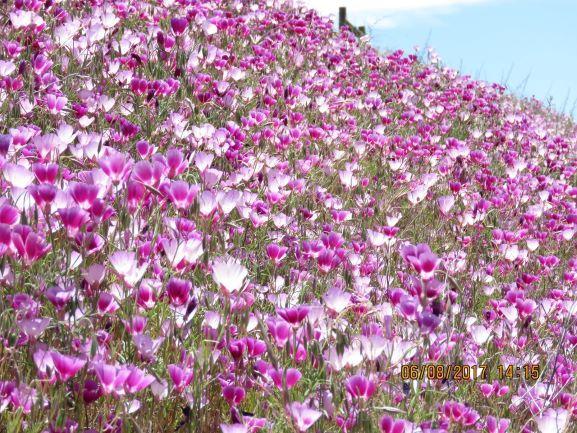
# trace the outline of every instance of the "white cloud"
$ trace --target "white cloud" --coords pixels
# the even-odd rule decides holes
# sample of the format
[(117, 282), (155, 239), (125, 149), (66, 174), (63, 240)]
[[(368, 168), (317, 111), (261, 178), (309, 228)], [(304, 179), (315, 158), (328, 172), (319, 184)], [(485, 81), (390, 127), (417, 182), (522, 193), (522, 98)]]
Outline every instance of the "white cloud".
[(365, 25), (382, 28), (391, 28), (396, 26), (407, 18), (412, 16), (427, 17), (434, 20), (437, 15), (441, 15), (454, 12), (459, 7), (485, 3), (493, 0), (337, 0), (302, 0), (305, 5), (315, 9), (323, 15), (333, 15), (336, 22), (338, 18), (338, 9), (342, 6), (347, 8), (347, 18), (353, 25)]

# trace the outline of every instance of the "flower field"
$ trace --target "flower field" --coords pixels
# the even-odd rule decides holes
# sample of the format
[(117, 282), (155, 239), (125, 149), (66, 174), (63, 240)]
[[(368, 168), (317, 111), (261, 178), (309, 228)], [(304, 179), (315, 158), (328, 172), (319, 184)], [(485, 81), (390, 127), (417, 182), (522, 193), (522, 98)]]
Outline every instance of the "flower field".
[(19, 0), (0, 3), (0, 373), (0, 432), (213, 433), (367, 432), (384, 433), (569, 433), (577, 431), (577, 125), (533, 99), (517, 99), (499, 85), (476, 81), (442, 65), (432, 53), (427, 60), (399, 51), (383, 54), (345, 28), (338, 33), (329, 19), (291, 2), (226, 0), (88, 1)]

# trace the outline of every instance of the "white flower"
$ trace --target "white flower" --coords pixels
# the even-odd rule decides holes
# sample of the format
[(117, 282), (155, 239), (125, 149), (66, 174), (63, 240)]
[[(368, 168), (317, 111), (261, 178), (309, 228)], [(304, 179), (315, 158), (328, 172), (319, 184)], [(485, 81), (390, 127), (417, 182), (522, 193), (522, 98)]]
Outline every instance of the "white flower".
[(224, 258), (220, 258), (216, 259), (212, 267), (212, 275), (214, 280), (222, 289), (227, 295), (241, 290), (244, 284), (244, 280), (248, 273), (247, 269), (239, 262), (232, 257)]
[(123, 251), (118, 251), (111, 255), (109, 259), (116, 272), (124, 279), (125, 283), (132, 287), (142, 278), (147, 269), (147, 265), (137, 266), (137, 260), (135, 252)]
[(540, 433), (560, 433), (564, 431), (567, 425), (569, 418), (569, 414), (567, 410), (561, 408), (554, 410), (556, 409), (549, 408), (541, 415), (536, 417), (535, 420), (537, 424), (538, 429)]

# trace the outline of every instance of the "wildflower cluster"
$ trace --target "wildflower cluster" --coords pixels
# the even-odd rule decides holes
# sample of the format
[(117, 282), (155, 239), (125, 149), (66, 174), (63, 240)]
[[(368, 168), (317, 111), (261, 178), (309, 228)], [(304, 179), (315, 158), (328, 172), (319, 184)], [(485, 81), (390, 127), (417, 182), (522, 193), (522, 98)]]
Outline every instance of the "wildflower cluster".
[[(428, 62), (398, 51), (385, 55), (313, 11), (283, 1), (201, 0), (97, 0), (85, 1), (17, 0), (0, 3), (0, 310), (0, 426), (10, 432), (131, 432), (182, 431), (238, 433), (311, 431), (409, 433), (488, 432), (558, 433), (574, 430), (577, 411), (576, 361), (577, 211), (577, 126), (533, 100), (520, 100), (505, 93), (503, 87), (473, 80), (439, 64), (433, 54)], [(537, 381), (402, 381), (400, 371), (405, 364), (540, 365)]]

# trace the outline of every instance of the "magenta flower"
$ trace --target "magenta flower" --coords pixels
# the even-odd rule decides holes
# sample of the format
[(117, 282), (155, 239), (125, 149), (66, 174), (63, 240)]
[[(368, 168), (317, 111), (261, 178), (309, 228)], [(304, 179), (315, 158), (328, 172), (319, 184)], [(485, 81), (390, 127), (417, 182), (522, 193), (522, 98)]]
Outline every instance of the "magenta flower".
[(73, 286), (69, 286), (62, 288), (58, 286), (50, 287), (46, 292), (46, 296), (51, 303), (53, 304), (55, 308), (59, 310), (65, 307), (75, 293), (75, 290)]
[(118, 310), (119, 306), (115, 298), (110, 294), (106, 292), (101, 292), (98, 299), (97, 304), (98, 313), (101, 315), (108, 314), (114, 314)]
[(17, 224), (20, 220), (20, 213), (17, 208), (7, 204), (0, 205), (0, 224), (5, 224), (11, 226)]
[(142, 308), (147, 309), (153, 308), (156, 303), (157, 297), (157, 288), (154, 280), (143, 279), (137, 291), (136, 296), (137, 305)]
[(227, 385), (222, 388), (222, 393), (224, 398), (231, 406), (235, 406), (241, 403), (244, 399), (246, 394), (244, 388), (232, 385)]
[(376, 389), (375, 383), (371, 380), (362, 375), (358, 374), (351, 377), (346, 380), (345, 385), (346, 389), (350, 395), (354, 398), (359, 398), (364, 400), (368, 400), (374, 393)]
[(341, 260), (337, 254), (331, 249), (326, 249), (318, 256), (317, 261), (319, 269), (324, 273), (328, 273), (335, 268), (341, 263)]
[(266, 250), (269, 258), (273, 261), (275, 265), (279, 265), (281, 260), (285, 257), (288, 250), (288, 248), (273, 243), (268, 245), (267, 246)]
[(55, 351), (48, 352), (52, 359), (59, 380), (65, 382), (74, 376), (75, 376), (78, 371), (83, 368), (87, 361), (77, 358), (63, 355)]
[(451, 401), (446, 401), (440, 409), (442, 414), (450, 421), (456, 423), (466, 426), (474, 425), (479, 418), (479, 414), (473, 409), (459, 402)]
[(167, 284), (167, 294), (169, 298), (172, 305), (177, 306), (181, 306), (187, 304), (189, 299), (192, 288), (192, 284), (190, 281), (172, 277)]
[(82, 209), (87, 210), (91, 209), (94, 204), (97, 198), (99, 191), (99, 187), (96, 185), (84, 183), (71, 182), (68, 190), (72, 197), (76, 202)]
[(45, 102), (49, 112), (55, 115), (60, 114), (62, 110), (66, 107), (68, 100), (65, 96), (57, 96), (53, 94), (47, 94)]
[(183, 33), (186, 29), (188, 25), (188, 20), (185, 18), (173, 18), (170, 20), (170, 24), (173, 31), (176, 35), (179, 35)]
[(380, 419), (379, 426), (382, 433), (405, 433), (405, 420), (395, 420), (391, 417), (386, 415)]
[(45, 240), (39, 235), (33, 232), (29, 226), (19, 225), (15, 225), (12, 230), (11, 242), (13, 247), (22, 260), (25, 265), (29, 266), (33, 263), (41, 258), (51, 249), (51, 245), (45, 242)]
[(166, 163), (169, 169), (168, 176), (169, 178), (173, 178), (184, 172), (188, 165), (188, 161), (185, 157), (181, 149), (177, 148), (170, 148), (166, 153)]
[(131, 365), (128, 369), (130, 373), (127, 377), (123, 385), (126, 393), (135, 393), (140, 391), (148, 387), (151, 383), (155, 381), (154, 376), (147, 374), (143, 371)]
[(187, 367), (182, 367), (175, 364), (169, 364), (168, 367), (168, 371), (171, 378), (174, 384), (176, 391), (180, 393), (190, 384), (194, 377), (193, 371)]
[(432, 279), (437, 268), (440, 263), (440, 259), (436, 255), (432, 253), (428, 245), (420, 244), (416, 246), (408, 245), (402, 248), (401, 253), (402, 257), (409, 263), (411, 264), (415, 271), (419, 273), (424, 280)]
[(173, 181), (167, 191), (167, 196), (177, 209), (186, 209), (190, 208), (196, 197), (200, 189), (197, 185), (190, 185), (183, 181)]
[(230, 352), (232, 357), (236, 360), (240, 360), (242, 357), (244, 353), (246, 348), (246, 344), (244, 340), (242, 339), (238, 339), (240, 340), (235, 340), (231, 341), (228, 345), (229, 352)]
[(39, 208), (45, 208), (51, 204), (54, 200), (56, 196), (58, 189), (54, 185), (48, 184), (42, 184), (38, 185), (31, 185), (28, 189), (37, 204)]
[(290, 389), (295, 386), (297, 382), (301, 379), (302, 375), (298, 370), (293, 368), (289, 368), (285, 370), (279, 370), (272, 368), (268, 370), (268, 374), (277, 388), (281, 391), (286, 385), (286, 389)]
[(510, 420), (506, 419), (501, 419), (497, 420), (495, 417), (488, 415), (486, 422), (486, 428), (488, 433), (506, 433), (508, 429), (510, 424)]
[(69, 237), (74, 238), (89, 221), (90, 217), (86, 211), (79, 207), (70, 207), (66, 208), (58, 209), (58, 213)]
[(126, 154), (115, 151), (110, 151), (107, 156), (105, 156), (98, 161), (100, 166), (106, 175), (115, 183), (124, 182), (130, 173), (132, 165), (132, 161)]
[(55, 184), (56, 180), (58, 174), (59, 168), (58, 164), (50, 163), (45, 164), (41, 163), (36, 163), (32, 165), (33, 171), (39, 183), (44, 183)]
[(308, 315), (309, 311), (309, 307), (300, 305), (300, 306), (291, 308), (277, 309), (278, 315), (291, 324), (294, 325), (300, 324), (304, 320), (305, 320)]
[(99, 384), (92, 380), (89, 379), (85, 381), (83, 390), (82, 395), (85, 404), (90, 404), (98, 400), (102, 395), (102, 391)]
[(105, 395), (116, 393), (114, 394), (122, 393), (124, 390), (123, 386), (127, 378), (131, 373), (131, 371), (125, 368), (115, 366), (100, 362), (93, 365), (94, 370), (100, 382), (102, 390)]
[(282, 320), (276, 320), (278, 321), (271, 320), (267, 321), (268, 330), (271, 335), (274, 339), (277, 345), (281, 347), (285, 345), (291, 335), (291, 329), (289, 325), (286, 321)]
[(244, 340), (247, 349), (247, 353), (252, 357), (258, 357), (266, 352), (266, 344), (264, 341), (255, 339), (254, 338), (246, 337)]

